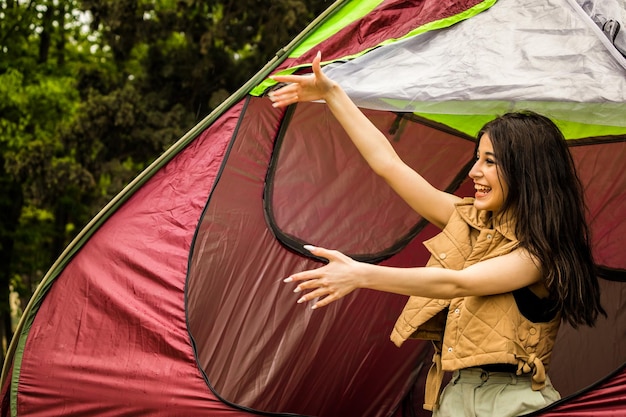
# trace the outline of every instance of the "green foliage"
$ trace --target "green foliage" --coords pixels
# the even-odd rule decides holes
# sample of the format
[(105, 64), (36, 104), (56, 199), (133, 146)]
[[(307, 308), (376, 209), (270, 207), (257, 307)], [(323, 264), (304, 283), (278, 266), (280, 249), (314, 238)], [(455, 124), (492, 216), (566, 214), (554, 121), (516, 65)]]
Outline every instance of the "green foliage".
[[(0, 209), (3, 215), (0, 219), (0, 315), (9, 313), (9, 287), (17, 291), (24, 305), (42, 277), (76, 233), (120, 190), (168, 147), (230, 94), (241, 86), (326, 7), (331, 1), (297, 0), (239, 0), (235, 1), (193, 0), (0, 0)], [(5, 329), (5, 338), (10, 338), (10, 329)]]

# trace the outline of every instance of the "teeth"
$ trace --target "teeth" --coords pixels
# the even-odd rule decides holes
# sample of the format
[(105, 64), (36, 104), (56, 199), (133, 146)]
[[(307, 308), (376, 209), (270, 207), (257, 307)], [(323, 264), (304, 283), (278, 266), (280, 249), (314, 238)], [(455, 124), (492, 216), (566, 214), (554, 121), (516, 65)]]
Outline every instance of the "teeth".
[(492, 189), (489, 187), (475, 187), (477, 191), (486, 192), (490, 191)]

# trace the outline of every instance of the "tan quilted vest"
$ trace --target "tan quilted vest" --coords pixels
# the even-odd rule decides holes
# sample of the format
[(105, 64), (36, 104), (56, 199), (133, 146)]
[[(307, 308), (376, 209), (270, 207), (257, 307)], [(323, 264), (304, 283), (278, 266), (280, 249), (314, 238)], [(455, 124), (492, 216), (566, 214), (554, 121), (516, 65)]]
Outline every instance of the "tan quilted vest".
[[(513, 294), (507, 293), (493, 296), (457, 298), (450, 300), (440, 300), (421, 297), (410, 297), (391, 334), (391, 339), (398, 347), (408, 338), (432, 340), (435, 346), (435, 353), (432, 366), (427, 377), (424, 408), (431, 410), (437, 406), (444, 371), (449, 371), (488, 364), (512, 364), (518, 366), (518, 374), (532, 374), (533, 389), (538, 390), (545, 386), (546, 374), (560, 322), (560, 316), (547, 323), (532, 323), (519, 312)], [(480, 261), (508, 253), (518, 247), (518, 242), (514, 236), (512, 224), (504, 224), (492, 230), (489, 213), (473, 208), (473, 198), (467, 198), (458, 204), (455, 212), (442, 232), (424, 243), (432, 255), (427, 266), (460, 270)]]

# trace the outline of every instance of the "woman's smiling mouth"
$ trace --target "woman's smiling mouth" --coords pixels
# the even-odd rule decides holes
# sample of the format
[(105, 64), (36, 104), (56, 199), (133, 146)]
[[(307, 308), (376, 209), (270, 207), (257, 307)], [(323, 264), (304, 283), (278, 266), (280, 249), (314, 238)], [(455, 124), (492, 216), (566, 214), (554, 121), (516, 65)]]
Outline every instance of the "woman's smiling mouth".
[(475, 185), (475, 191), (476, 189), (475, 198), (480, 198), (484, 197), (491, 191), (491, 187), (484, 186), (480, 185)]

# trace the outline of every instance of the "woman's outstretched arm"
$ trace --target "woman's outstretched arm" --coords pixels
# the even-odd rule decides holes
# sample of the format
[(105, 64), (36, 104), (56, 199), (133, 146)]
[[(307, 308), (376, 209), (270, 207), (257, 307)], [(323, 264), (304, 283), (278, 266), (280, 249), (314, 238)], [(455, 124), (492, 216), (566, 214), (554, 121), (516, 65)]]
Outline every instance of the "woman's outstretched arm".
[(321, 307), (339, 299), (356, 289), (363, 288), (404, 295), (414, 295), (440, 299), (449, 299), (458, 297), (491, 295), (505, 293), (541, 282), (542, 276), (535, 260), (522, 247), (508, 254), (479, 262), (462, 270), (454, 270), (431, 267), (401, 268), (376, 265), (356, 261), (337, 251), (309, 246), (304, 247), (315, 255), (329, 260), (328, 264), (319, 268), (294, 274), (283, 281), (298, 283), (294, 292), (305, 292), (297, 303), (302, 303), (318, 299), (314, 304), (313, 308)]
[(443, 229), (454, 209), (454, 205), (460, 198), (435, 188), (420, 175), (401, 160), (387, 139), (356, 106), (338, 84), (326, 76), (321, 69), (319, 52), (312, 64), (313, 74), (303, 75), (273, 76), (275, 81), (287, 83), (287, 85), (268, 94), (275, 107), (282, 107), (301, 101), (309, 101), (324, 100), (333, 114), (338, 120), (370, 167), (390, 185), (400, 197), (408, 203), (413, 209), (430, 222)]

